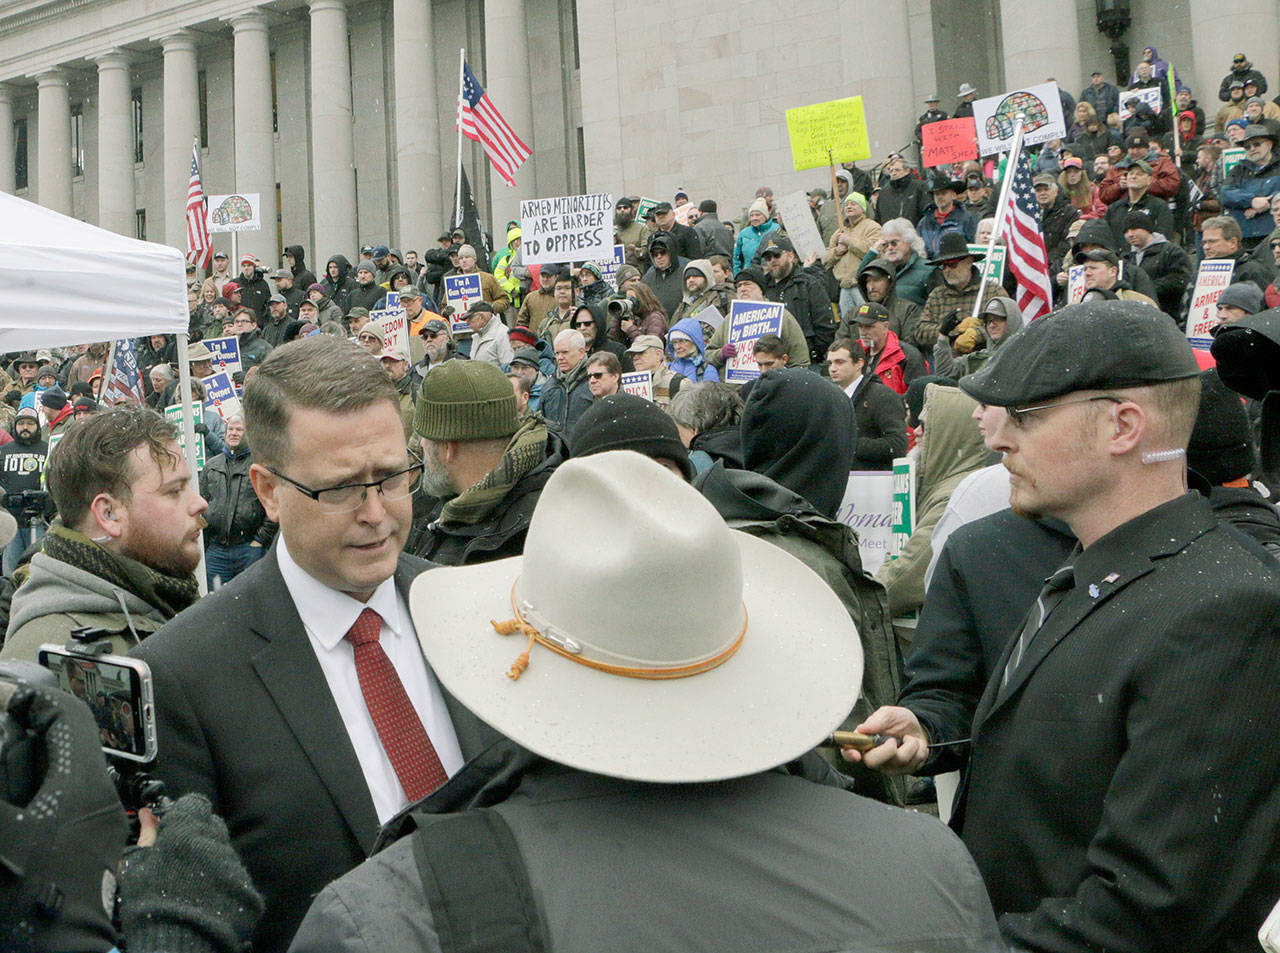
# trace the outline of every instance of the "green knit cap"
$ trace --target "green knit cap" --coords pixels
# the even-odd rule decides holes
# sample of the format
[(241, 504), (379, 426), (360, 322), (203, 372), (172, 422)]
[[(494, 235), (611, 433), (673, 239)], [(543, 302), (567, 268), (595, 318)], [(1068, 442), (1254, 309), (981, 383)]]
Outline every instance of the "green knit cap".
[(512, 384), (498, 367), (488, 362), (452, 359), (430, 370), (421, 385), (416, 403), (414, 430), (421, 437), (437, 441), (493, 439), (512, 436), (519, 427), (516, 403)]

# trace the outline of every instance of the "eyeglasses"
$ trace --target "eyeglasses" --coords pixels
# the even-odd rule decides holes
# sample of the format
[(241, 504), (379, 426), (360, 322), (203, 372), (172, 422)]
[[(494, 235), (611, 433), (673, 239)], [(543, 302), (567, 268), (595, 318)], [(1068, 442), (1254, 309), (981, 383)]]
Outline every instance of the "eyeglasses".
[(1118, 404), (1124, 404), (1124, 400), (1112, 395), (1100, 395), (1055, 403), (1028, 407), (1016, 407), (1010, 406), (1005, 408), (1010, 421), (1016, 426), (1022, 426), (1027, 422), (1026, 418), (1031, 414), (1038, 412), (1071, 405), (1100, 401), (1106, 401)]
[(414, 462), (409, 466), (376, 481), (346, 484), (318, 489), (314, 489), (299, 482), (272, 467), (266, 467), (271, 473), (284, 480), (319, 504), (326, 511), (334, 515), (355, 511), (364, 504), (371, 489), (377, 489), (385, 501), (395, 502), (408, 497), (425, 467), (421, 458), (409, 450), (409, 455)]

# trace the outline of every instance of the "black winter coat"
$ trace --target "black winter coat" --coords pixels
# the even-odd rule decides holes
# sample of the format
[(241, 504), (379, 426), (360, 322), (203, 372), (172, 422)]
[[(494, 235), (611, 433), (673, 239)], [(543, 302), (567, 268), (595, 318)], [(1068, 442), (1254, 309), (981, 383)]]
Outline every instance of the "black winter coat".
[(1175, 319), (1180, 315), (1182, 300), (1189, 283), (1194, 282), (1194, 269), (1188, 254), (1179, 246), (1168, 240), (1147, 248), (1140, 263), (1136, 263), (1136, 253), (1131, 250), (1124, 255), (1126, 278), (1132, 278), (1136, 269), (1140, 269), (1150, 277), (1155, 287), (1155, 298), (1162, 311)]
[(931, 203), (932, 199), (923, 182), (915, 176), (909, 173), (897, 181), (884, 177), (881, 181), (881, 187), (875, 206), (875, 218), (881, 225), (894, 218), (905, 218), (914, 225), (923, 213), (924, 209)]
[(201, 495), (210, 503), (204, 515), (208, 525), (205, 531), (206, 542), (214, 542), (229, 546), (241, 545), (257, 538), (259, 542), (270, 539), (271, 534), (264, 531), (267, 523), (266, 513), (250, 483), (249, 470), (253, 461), (250, 453), (246, 450), (233, 457), (225, 451), (209, 460), (200, 475), (199, 486)]
[(874, 374), (866, 377), (852, 397), (856, 428), (855, 457), (852, 470), (892, 470), (894, 458), (905, 455), (908, 447), (905, 419), (905, 408), (901, 397), (884, 384), (879, 376)]
[(797, 266), (790, 275), (780, 281), (768, 280), (764, 295), (771, 301), (783, 303), (800, 325), (810, 348), (810, 359), (813, 364), (821, 364), (835, 335), (835, 323), (829, 294), (822, 280)]

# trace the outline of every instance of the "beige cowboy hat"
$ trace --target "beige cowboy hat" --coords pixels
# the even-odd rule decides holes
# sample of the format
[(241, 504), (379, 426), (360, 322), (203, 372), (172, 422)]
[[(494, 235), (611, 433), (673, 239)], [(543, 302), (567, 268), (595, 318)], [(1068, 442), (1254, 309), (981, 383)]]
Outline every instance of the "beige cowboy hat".
[(801, 561), (771, 544), (729, 528), (712, 505), (687, 483), (647, 457), (628, 451), (611, 451), (563, 463), (544, 487), (530, 524), (523, 556), (467, 567), (433, 569), (415, 579), (409, 605), (424, 654), (444, 686), (481, 719), (538, 755), (584, 771), (649, 782), (704, 782), (754, 774), (793, 760), (821, 742), (847, 717), (859, 693), (863, 652), (846, 609), (826, 584)]

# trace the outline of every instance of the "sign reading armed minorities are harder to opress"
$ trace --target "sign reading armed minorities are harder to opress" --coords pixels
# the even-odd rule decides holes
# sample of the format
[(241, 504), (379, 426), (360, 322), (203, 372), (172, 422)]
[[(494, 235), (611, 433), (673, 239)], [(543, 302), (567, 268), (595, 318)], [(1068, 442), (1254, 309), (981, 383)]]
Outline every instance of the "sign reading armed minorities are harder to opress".
[(543, 199), (522, 200), (521, 207), (522, 252), (525, 265), (601, 259), (610, 257), (613, 250), (613, 197), (608, 193), (593, 194)]

